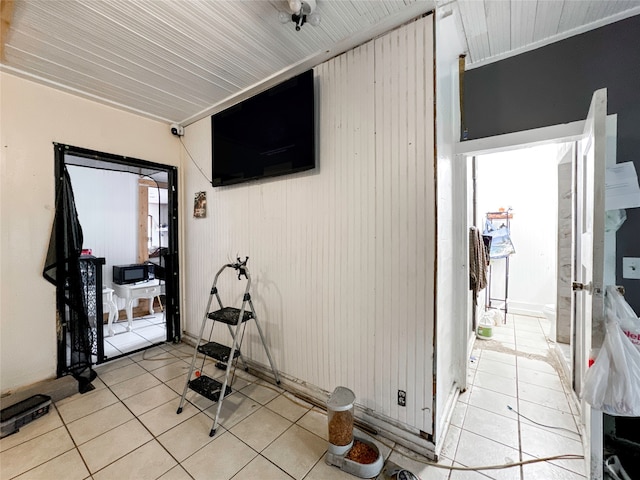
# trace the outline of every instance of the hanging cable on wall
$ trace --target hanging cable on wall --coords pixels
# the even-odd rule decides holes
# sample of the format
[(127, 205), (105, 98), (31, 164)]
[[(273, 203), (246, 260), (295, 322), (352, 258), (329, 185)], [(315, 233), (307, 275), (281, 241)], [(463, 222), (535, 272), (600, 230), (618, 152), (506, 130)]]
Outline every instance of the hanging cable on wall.
[(179, 139), (188, 156), (192, 162), (194, 164), (201, 174), (207, 181), (211, 185), (212, 181), (205, 173), (202, 169), (197, 163), (182, 140), (182, 137), (179, 137)]

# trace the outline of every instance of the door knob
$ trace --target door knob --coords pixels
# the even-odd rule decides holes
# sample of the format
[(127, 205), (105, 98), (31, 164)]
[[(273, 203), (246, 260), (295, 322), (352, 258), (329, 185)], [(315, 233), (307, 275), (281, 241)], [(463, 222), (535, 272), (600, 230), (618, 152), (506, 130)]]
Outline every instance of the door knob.
[(586, 284), (579, 282), (573, 281), (572, 284), (572, 290), (575, 291), (582, 291), (591, 292), (592, 288), (592, 283), (590, 282)]

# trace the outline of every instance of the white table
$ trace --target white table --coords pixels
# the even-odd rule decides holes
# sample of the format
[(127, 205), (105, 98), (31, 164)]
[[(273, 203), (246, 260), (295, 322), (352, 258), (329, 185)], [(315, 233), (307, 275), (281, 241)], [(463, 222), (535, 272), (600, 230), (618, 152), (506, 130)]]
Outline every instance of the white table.
[[(161, 283), (160, 280), (150, 280), (150, 281), (126, 285), (121, 285), (114, 283), (112, 285), (116, 296), (125, 300), (125, 307), (128, 323), (127, 331), (131, 331), (132, 327), (132, 304), (135, 299), (144, 298), (149, 299), (149, 312), (152, 316), (154, 313), (153, 306), (154, 298), (162, 294), (164, 289), (164, 283)], [(111, 330), (109, 330), (110, 336), (111, 334)]]

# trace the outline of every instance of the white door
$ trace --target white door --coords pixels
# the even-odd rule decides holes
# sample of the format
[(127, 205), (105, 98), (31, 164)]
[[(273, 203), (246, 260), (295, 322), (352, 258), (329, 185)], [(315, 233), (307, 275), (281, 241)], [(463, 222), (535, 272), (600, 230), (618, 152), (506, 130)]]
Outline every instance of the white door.
[[(574, 173), (575, 189), (573, 251), (574, 278), (573, 285), (573, 314), (574, 336), (573, 381), (576, 394), (580, 397), (582, 393), (584, 376), (587, 369), (590, 350), (601, 346), (604, 336), (604, 269), (605, 169), (607, 93), (605, 88), (594, 93), (584, 129), (583, 138), (579, 141)], [(602, 418), (601, 412), (591, 409), (583, 400), (581, 406), (581, 418), (586, 436), (586, 455), (590, 457), (590, 461), (586, 462), (590, 479), (602, 479), (602, 459), (603, 455)]]

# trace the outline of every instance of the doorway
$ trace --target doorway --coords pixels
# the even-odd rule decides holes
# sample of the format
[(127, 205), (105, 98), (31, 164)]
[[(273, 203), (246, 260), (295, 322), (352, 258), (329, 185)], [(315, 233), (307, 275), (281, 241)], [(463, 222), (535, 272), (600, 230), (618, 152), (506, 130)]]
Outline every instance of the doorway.
[[(558, 279), (558, 166), (561, 151), (567, 148), (564, 143), (555, 141), (540, 145), (514, 145), (496, 152), (489, 149), (478, 154), (465, 156), (466, 169), (470, 170), (468, 192), (471, 201), (468, 208), (469, 226), (474, 225), (484, 234), (490, 234), (487, 222), (497, 231), (505, 227), (509, 242), (492, 235), (492, 244), (498, 240), (498, 247), (488, 249), (491, 253), (487, 287), (477, 293), (475, 321), (481, 325), (491, 321), (491, 335), (476, 338), (470, 359), (470, 393), (466, 396), (468, 412), (475, 415), (491, 415), (491, 422), (511, 432), (511, 436), (495, 435), (495, 448), (507, 441), (515, 454), (517, 449), (521, 460), (527, 458), (525, 454), (540, 458), (562, 453), (576, 455), (577, 459), (546, 466), (542, 476), (579, 476), (585, 473), (581, 432), (573, 414), (576, 403), (568, 375), (563, 379), (561, 363), (555, 347), (555, 318), (551, 319), (544, 313), (555, 310)], [(465, 419), (461, 428), (471, 430), (476, 427), (472, 419)], [(531, 469), (524, 465), (518, 478), (529, 478)]]
[[(559, 279), (563, 265), (571, 265), (571, 211), (569, 203), (569, 218), (564, 217), (564, 223), (559, 221), (559, 200), (566, 199), (566, 189), (571, 193), (571, 175), (559, 177), (564, 151), (570, 150), (571, 143), (560, 143), (532, 146), (518, 146), (506, 151), (484, 153), (467, 159), (472, 173), (473, 223), (480, 231), (493, 239), (487, 276), (487, 287), (478, 295), (475, 323), (492, 321), (496, 338), (501, 336), (501, 326), (513, 322), (514, 314), (526, 329), (527, 318), (533, 323), (545, 326), (544, 334), (549, 341), (559, 346), (560, 358), (566, 358), (564, 372), (568, 376), (571, 363), (570, 344), (570, 332), (558, 339), (559, 329), (563, 334), (570, 329), (570, 291), (565, 292), (571, 283)], [(531, 355), (546, 355), (546, 341), (537, 348), (537, 344), (531, 341), (530, 345), (522, 345), (523, 339), (518, 349)], [(565, 304), (558, 301), (560, 294), (569, 299), (569, 304), (565, 310)], [(567, 242), (568, 250), (563, 242)]]
[[(604, 185), (604, 165), (616, 162), (616, 115), (606, 116), (606, 91), (595, 92), (587, 120), (495, 137), (465, 142), (456, 146), (455, 177), (468, 179), (461, 184), (462, 188), (454, 189), (454, 202), (458, 205), (474, 205), (471, 201), (474, 190), (470, 187), (473, 183), (472, 171), (466, 158), (496, 152), (513, 150), (523, 146), (531, 146), (562, 142), (569, 142), (575, 145), (577, 149), (564, 153), (576, 159), (576, 165), (580, 165), (579, 159), (586, 158), (586, 152), (597, 152), (597, 160), (592, 160), (598, 167), (598, 174), (585, 177), (582, 170), (573, 172), (574, 178), (596, 178)], [(601, 469), (602, 449), (602, 428), (601, 417), (589, 415), (590, 409), (583, 402), (578, 409), (581, 413), (580, 421), (584, 431), (585, 450), (591, 453), (591, 460), (586, 466), (596, 472)], [(592, 330), (584, 326), (584, 321), (571, 321), (578, 326), (582, 326), (581, 332), (574, 329), (571, 334), (571, 340), (576, 346), (572, 356), (576, 357), (573, 362), (571, 376), (572, 390), (579, 391), (579, 384), (575, 381), (580, 379), (587, 361), (583, 346), (593, 344), (585, 336), (585, 331), (592, 332)], [(615, 278), (615, 233), (607, 233), (599, 245), (603, 245), (604, 251), (600, 250), (598, 261), (592, 260), (594, 264), (604, 265), (604, 282), (609, 282), (611, 278)], [(572, 256), (583, 262), (595, 257), (595, 248), (588, 248), (589, 236), (583, 233), (573, 235), (572, 246)], [(468, 226), (474, 219), (460, 215), (457, 222), (453, 241), (465, 242), (469, 235)], [(460, 340), (465, 342), (474, 335), (472, 316), (467, 314), (467, 336)], [(577, 288), (573, 288), (572, 296), (573, 300), (572, 315), (576, 315), (575, 300)], [(579, 215), (572, 215), (572, 221), (586, 215), (578, 204)], [(472, 312), (472, 297), (464, 307), (468, 312)], [(593, 288), (593, 299), (602, 291), (598, 288)], [(604, 186), (588, 190), (604, 193)], [(575, 249), (577, 244), (586, 244), (586, 249)], [(598, 223), (604, 219), (604, 213), (598, 209), (603, 215), (598, 214)], [(580, 201), (582, 195), (574, 195), (575, 203)], [(590, 285), (586, 279), (576, 286)], [(604, 227), (599, 224), (597, 232), (604, 232)], [(599, 199), (599, 209), (603, 207), (604, 201)], [(583, 232), (573, 224), (574, 232)], [(597, 285), (602, 283), (595, 274)], [(572, 191), (577, 191), (572, 180)], [(576, 404), (576, 397), (573, 393), (573, 403)], [(469, 207), (464, 209), (465, 215), (469, 211)], [(589, 148), (596, 144), (598, 148)], [(595, 241), (590, 244), (595, 247)]]
[[(65, 145), (55, 144), (56, 178), (67, 171), (72, 185), (76, 209), (83, 233), (83, 255), (80, 261), (86, 297), (85, 303), (90, 327), (91, 363), (98, 364), (165, 342), (179, 342), (180, 336), (179, 295), (177, 169), (171, 166)], [(113, 266), (132, 265), (144, 265), (148, 276), (139, 286), (146, 290), (153, 283), (153, 297), (118, 298), (114, 286), (123, 291), (122, 285), (114, 285)], [(73, 338), (63, 331), (59, 336), (58, 357), (58, 372), (62, 375), (73, 361)], [(123, 287), (134, 292), (131, 284)], [(59, 323), (64, 327), (68, 323), (63, 320)]]
[[(551, 148), (555, 144), (558, 151), (556, 162), (558, 168), (556, 177), (564, 177), (558, 184), (558, 209), (571, 209), (570, 202), (565, 196), (570, 195), (571, 186), (568, 179), (571, 175), (570, 166), (575, 152), (572, 148), (576, 141), (582, 137), (584, 122), (578, 121), (571, 123), (460, 143), (456, 147), (455, 177), (460, 179), (459, 187), (454, 192), (454, 202), (464, 213), (457, 217), (456, 224), (457, 240), (466, 244), (468, 237), (468, 226), (474, 224), (482, 227), (481, 223), (488, 207), (480, 205), (476, 211), (473, 166), (474, 159), (492, 155), (505, 155), (509, 158), (515, 152), (540, 148)], [(615, 232), (606, 232), (605, 237), (605, 282), (615, 283)], [(610, 165), (615, 163), (616, 147), (617, 115), (608, 115), (606, 121), (606, 163)], [(465, 343), (475, 336), (473, 306), (473, 300), (470, 295), (463, 309), (466, 313), (467, 322), (464, 337)], [(518, 304), (512, 288), (508, 296), (512, 299), (511, 306), (516, 313), (530, 313), (526, 310), (540, 310), (540, 302), (536, 305)], [(567, 344), (566, 337), (573, 335), (567, 322), (562, 324), (563, 331), (555, 330), (556, 338), (562, 337), (561, 344)], [(568, 297), (561, 294), (556, 300), (556, 317), (563, 308), (570, 308)], [(559, 271), (556, 277), (565, 276), (565, 284), (570, 283), (571, 270)], [(565, 345), (561, 350), (564, 358), (571, 355)], [(514, 226), (518, 226), (518, 212), (514, 211)], [(542, 310), (554, 302), (542, 304)], [(565, 243), (557, 248), (571, 248)], [(509, 204), (495, 206), (509, 208)], [(565, 373), (571, 378), (571, 372)], [(516, 243), (514, 249), (519, 250)]]

